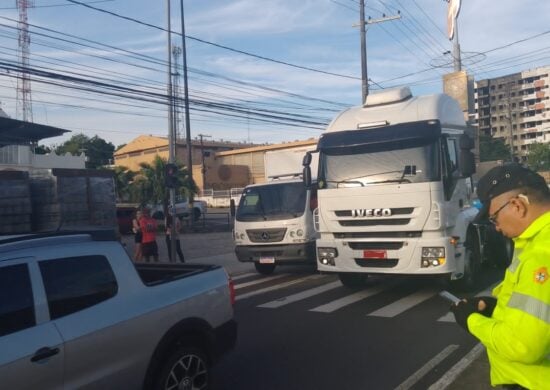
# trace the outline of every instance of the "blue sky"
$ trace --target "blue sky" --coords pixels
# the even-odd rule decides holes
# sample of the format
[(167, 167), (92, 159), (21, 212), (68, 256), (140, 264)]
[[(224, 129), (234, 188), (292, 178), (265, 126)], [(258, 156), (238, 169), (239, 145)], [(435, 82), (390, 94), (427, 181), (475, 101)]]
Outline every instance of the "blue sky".
[[(359, 20), (358, 0), (185, 0), (186, 35), (195, 39), (187, 39), (190, 95), (194, 102), (191, 107), (191, 137), (204, 134), (216, 139), (257, 143), (289, 141), (319, 136), (326, 122), (344, 107), (359, 104), (361, 99), (359, 31), (351, 26)], [(97, 81), (101, 78), (107, 85), (133, 89), (124, 93), (132, 98), (80, 91), (82, 84), (56, 80), (61, 86), (32, 81), (33, 121), (104, 138), (116, 145), (128, 142), (140, 134), (165, 136), (168, 132), (165, 105), (139, 99), (142, 91), (159, 94), (166, 90), (166, 32), (61, 0), (35, 0), (35, 8), (29, 9), (31, 40), (30, 68)], [(369, 26), (367, 36), (369, 78), (375, 82), (374, 89), (411, 84), (414, 94), (437, 93), (442, 89), (441, 77), (450, 68), (432, 68), (435, 59), (439, 64), (452, 45), (445, 36), (447, 4), (442, 0), (367, 0), (366, 15), (375, 18), (400, 12), (403, 19)], [(482, 0), (463, 0), (459, 23), (460, 44), (465, 57), (489, 51), (481, 62), (464, 65), (477, 80), (550, 64), (550, 33), (512, 45), (516, 41), (549, 31), (550, 1)], [(166, 0), (79, 0), (92, 6), (166, 28)], [(11, 65), (17, 61), (17, 44), (15, 0), (0, 0), (0, 58)], [(0, 100), (3, 108), (11, 117), (16, 114), (14, 72), (0, 68)], [(219, 48), (210, 43), (316, 70), (305, 70)], [(172, 29), (180, 32), (179, 1), (172, 1)], [(46, 144), (62, 143), (66, 136), (47, 140)], [(173, 44), (181, 45), (181, 36), (173, 35)]]

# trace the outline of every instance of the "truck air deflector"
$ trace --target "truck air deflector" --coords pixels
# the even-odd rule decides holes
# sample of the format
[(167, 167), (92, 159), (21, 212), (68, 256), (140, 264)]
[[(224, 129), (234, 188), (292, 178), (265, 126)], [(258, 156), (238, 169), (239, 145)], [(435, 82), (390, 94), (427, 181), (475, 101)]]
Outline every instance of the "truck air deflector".
[(342, 153), (347, 154), (359, 151), (365, 152), (374, 151), (401, 149), (426, 145), (437, 141), (441, 135), (441, 123), (437, 120), (430, 120), (399, 124), (371, 129), (342, 131), (330, 133), (326, 133), (319, 138), (318, 149), (324, 153), (334, 155)]

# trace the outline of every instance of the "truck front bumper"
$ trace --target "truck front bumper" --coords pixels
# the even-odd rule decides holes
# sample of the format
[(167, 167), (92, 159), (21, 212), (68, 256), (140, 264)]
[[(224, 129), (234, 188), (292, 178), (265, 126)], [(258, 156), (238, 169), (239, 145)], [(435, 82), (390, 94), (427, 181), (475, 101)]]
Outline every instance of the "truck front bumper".
[(295, 263), (307, 263), (316, 261), (315, 246), (315, 241), (310, 241), (310, 242), (298, 244), (272, 245), (262, 245), (240, 246), (235, 246), (235, 252), (239, 261), (244, 262), (259, 262), (261, 258), (273, 258), (276, 264), (286, 263), (284, 264)]

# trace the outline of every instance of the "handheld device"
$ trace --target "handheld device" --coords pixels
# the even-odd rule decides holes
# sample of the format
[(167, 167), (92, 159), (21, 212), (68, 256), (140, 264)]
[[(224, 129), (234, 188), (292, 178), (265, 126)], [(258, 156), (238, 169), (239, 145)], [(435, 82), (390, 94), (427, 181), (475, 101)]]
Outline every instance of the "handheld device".
[(462, 300), (459, 298), (447, 291), (441, 291), (439, 294), (441, 297), (455, 304), (456, 304)]

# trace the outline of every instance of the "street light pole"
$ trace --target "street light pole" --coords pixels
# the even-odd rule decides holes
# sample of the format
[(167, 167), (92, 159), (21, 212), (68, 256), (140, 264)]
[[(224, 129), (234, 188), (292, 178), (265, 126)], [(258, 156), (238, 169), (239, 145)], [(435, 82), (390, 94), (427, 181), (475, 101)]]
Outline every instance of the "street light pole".
[[(184, 8), (184, 4), (183, 0), (180, 0), (181, 27), (182, 47), (182, 60), (184, 84), (184, 94), (185, 116), (186, 145), (187, 149), (187, 166), (190, 184), (193, 182), (192, 151), (190, 118), (189, 103), (188, 81), (187, 70), (186, 42), (185, 29)], [(193, 208), (193, 198), (192, 194), (189, 194), (188, 204), (190, 209), (190, 213), (191, 217), (189, 218), (191, 229), (193, 226), (193, 215), (194, 217)]]
[[(167, 0), (166, 4), (167, 16), (167, 36), (168, 82), (167, 88), (168, 102), (168, 119), (169, 129), (168, 133), (169, 153), (169, 163), (174, 164), (176, 160), (175, 147), (176, 149), (174, 122), (174, 104), (172, 82), (172, 59), (171, 30), (171, 13), (170, 0)], [(176, 216), (175, 197), (175, 188), (169, 188), (170, 206), (166, 211), (171, 215), (172, 221), (170, 232), (170, 249), (169, 247), (171, 261), (175, 261), (176, 249), (176, 225), (175, 220)]]

